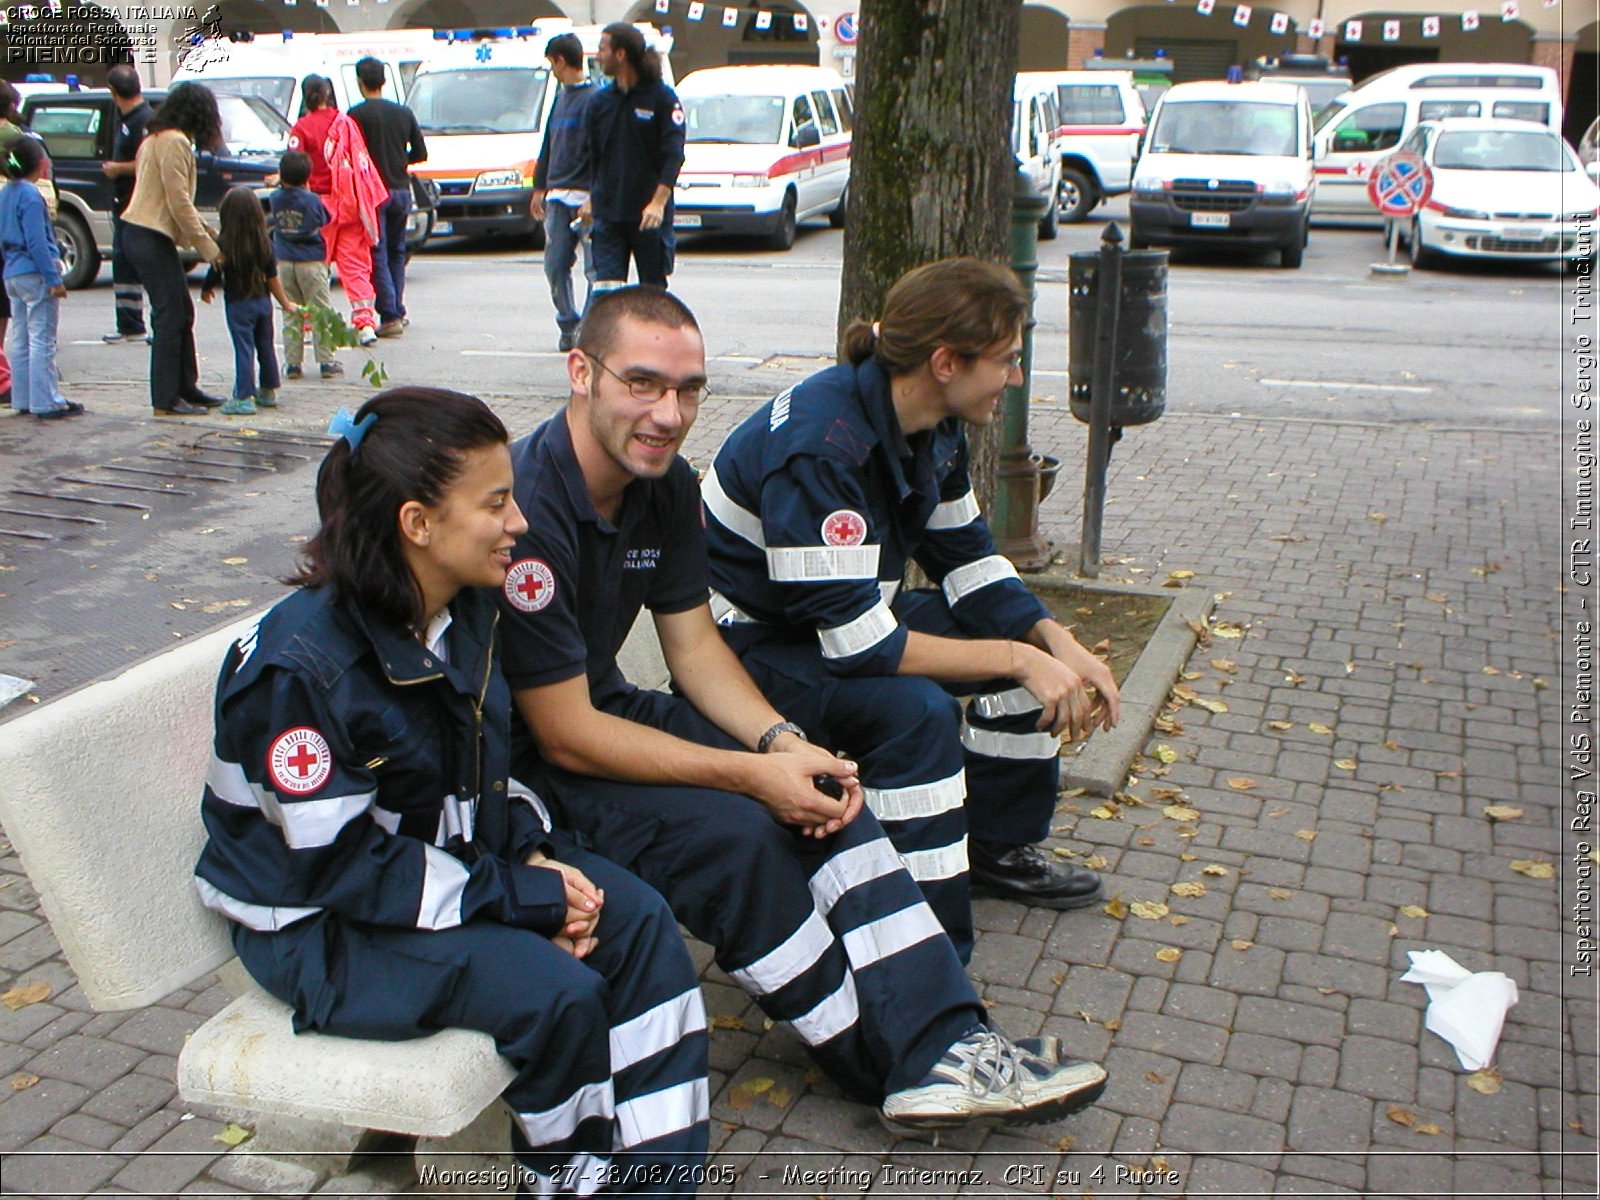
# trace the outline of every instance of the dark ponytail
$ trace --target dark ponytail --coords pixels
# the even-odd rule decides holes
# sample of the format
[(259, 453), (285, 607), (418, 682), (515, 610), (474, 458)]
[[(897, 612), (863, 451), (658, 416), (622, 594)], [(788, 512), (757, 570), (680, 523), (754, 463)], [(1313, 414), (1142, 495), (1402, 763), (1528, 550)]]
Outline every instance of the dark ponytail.
[(871, 357), (891, 376), (907, 375), (929, 360), (940, 345), (970, 359), (1019, 332), (1028, 313), (1029, 298), (1010, 268), (966, 256), (940, 260), (914, 268), (894, 283), (886, 294), (880, 321), (852, 320), (840, 339), (845, 361), (858, 365)]
[(37, 171), (45, 160), (45, 153), (39, 142), (31, 137), (25, 136), (15, 139), (4, 151), (0, 162), (7, 177), (13, 180), (27, 179)]

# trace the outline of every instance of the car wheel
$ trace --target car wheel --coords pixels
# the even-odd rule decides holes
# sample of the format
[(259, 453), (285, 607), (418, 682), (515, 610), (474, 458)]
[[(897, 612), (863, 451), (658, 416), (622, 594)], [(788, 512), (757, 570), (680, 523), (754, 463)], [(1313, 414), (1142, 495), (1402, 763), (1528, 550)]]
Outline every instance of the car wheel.
[(1414, 218), (1407, 241), (1409, 258), (1413, 267), (1419, 269), (1427, 269), (1437, 265), (1439, 255), (1425, 246), (1421, 231), (1420, 222)]
[(847, 185), (835, 209), (830, 212), (828, 217), (830, 226), (837, 229), (841, 229), (845, 227), (846, 222), (847, 206), (849, 198), (849, 189)]
[(1064, 168), (1058, 190), (1057, 212), (1062, 223), (1075, 223), (1083, 221), (1099, 201), (1099, 191), (1093, 179), (1075, 168)]
[(89, 230), (80, 217), (63, 207), (55, 222), (55, 230), (63, 268), (63, 283), (69, 289), (82, 289), (93, 283), (100, 269), (100, 257)]
[(797, 199), (792, 191), (787, 194), (776, 226), (768, 238), (768, 244), (771, 248), (782, 251), (791, 249), (796, 239), (797, 223)]
[(1284, 269), (1299, 269), (1302, 265), (1305, 251), (1309, 238), (1309, 221), (1301, 229), (1296, 237), (1289, 243), (1284, 245), (1281, 250), (1281, 264)]

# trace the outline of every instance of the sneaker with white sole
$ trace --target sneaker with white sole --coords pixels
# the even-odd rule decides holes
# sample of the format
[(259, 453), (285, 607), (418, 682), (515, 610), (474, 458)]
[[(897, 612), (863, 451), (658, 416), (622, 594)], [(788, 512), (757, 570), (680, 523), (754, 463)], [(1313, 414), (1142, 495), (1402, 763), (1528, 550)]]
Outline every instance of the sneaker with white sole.
[[(881, 1116), (890, 1129), (933, 1130), (959, 1127), (975, 1123), (1032, 1124), (1056, 1121), (1089, 1105), (1105, 1090), (1106, 1073), (1099, 1065), (1085, 1062), (1059, 1062), (1014, 1044), (999, 1032), (980, 1025), (951, 1046), (918, 1085), (889, 1095), (882, 1105)], [(1041, 1040), (1040, 1050), (1054, 1050), (1054, 1046)]]
[(375, 343), (378, 338), (378, 333), (374, 328), (367, 326), (363, 326), (358, 330), (357, 337), (358, 344), (361, 346), (369, 346)]

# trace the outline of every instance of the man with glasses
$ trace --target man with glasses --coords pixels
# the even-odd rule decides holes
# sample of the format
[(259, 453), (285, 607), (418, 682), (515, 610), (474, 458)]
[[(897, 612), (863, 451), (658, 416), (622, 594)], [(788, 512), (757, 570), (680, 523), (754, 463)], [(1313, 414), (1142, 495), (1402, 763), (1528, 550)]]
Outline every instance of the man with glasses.
[[(683, 924), (714, 948), (718, 963), (775, 1020), (789, 1025), (835, 1082), (902, 1128), (938, 1128), (982, 1121), (1035, 1122), (1058, 1119), (1091, 1103), (1104, 1087), (1105, 1072), (1093, 1063), (1060, 1063), (1053, 1038), (1015, 1043), (991, 1027), (954, 949), (874, 817), (864, 811), (855, 765), (812, 744), (765, 699), (717, 633), (708, 608), (703, 519), (694, 471), (677, 453), (707, 394), (703, 341), (692, 313), (672, 294), (650, 286), (597, 293), (567, 361), (571, 394), (566, 408), (513, 448), (516, 499), (528, 517), (502, 592), (502, 663), (521, 721), (513, 737), (513, 770), (602, 854), (634, 871), (664, 895)], [(640, 690), (623, 678), (616, 657), (641, 607), (650, 609), (676, 694)]]
[[(1008, 269), (973, 259), (950, 259), (916, 268), (890, 288), (880, 322), (856, 321), (845, 333), (846, 362), (811, 376), (754, 413), (726, 440), (703, 484), (715, 619), (760, 688), (817, 742), (846, 748), (860, 765), (866, 804), (886, 829), (964, 959), (973, 948), (970, 885), (1027, 903), (1061, 910), (1093, 904), (1103, 891), (1095, 873), (1062, 862), (1037, 845), (1048, 835), (1056, 798), (1061, 733), (1077, 738), (1116, 722), (1119, 700), (1112, 673), (1052, 617), (996, 549), (970, 485), (964, 423), (990, 425), (1007, 386), (1018, 383), (1027, 296)], [(902, 590), (904, 571), (914, 560), (936, 588)], [(964, 713), (955, 696), (973, 696)]]

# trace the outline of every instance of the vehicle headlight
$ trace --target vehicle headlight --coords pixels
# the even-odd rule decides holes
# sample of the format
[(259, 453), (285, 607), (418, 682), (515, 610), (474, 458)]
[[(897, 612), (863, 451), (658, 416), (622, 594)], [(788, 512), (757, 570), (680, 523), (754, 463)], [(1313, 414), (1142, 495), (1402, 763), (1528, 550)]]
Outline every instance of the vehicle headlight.
[(1284, 181), (1267, 182), (1262, 187), (1262, 194), (1266, 197), (1274, 199), (1289, 199), (1298, 194), (1298, 190), (1294, 182)]
[(481, 190), (515, 188), (520, 186), (522, 181), (521, 171), (514, 169), (481, 172), (474, 181), (473, 190)]
[(1137, 195), (1149, 197), (1162, 195), (1164, 188), (1163, 181), (1156, 178), (1143, 178), (1135, 179), (1132, 185), (1132, 191)]
[(1441, 215), (1448, 218), (1475, 220), (1488, 220), (1491, 216), (1486, 212), (1445, 206), (1442, 210)]
[(735, 174), (731, 176), (731, 187), (766, 187), (769, 183), (769, 177), (763, 172), (762, 174)]

